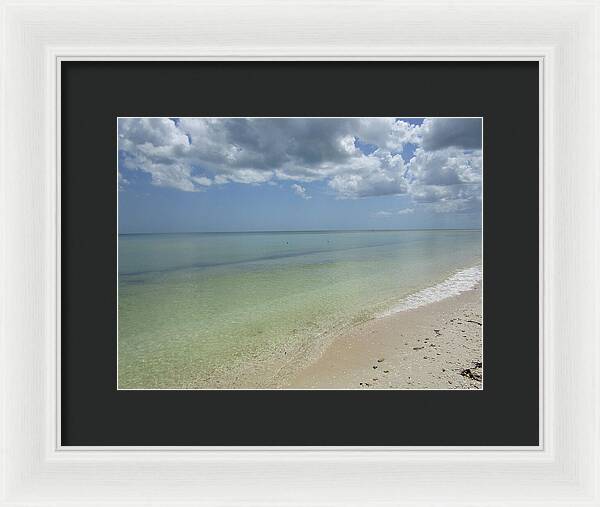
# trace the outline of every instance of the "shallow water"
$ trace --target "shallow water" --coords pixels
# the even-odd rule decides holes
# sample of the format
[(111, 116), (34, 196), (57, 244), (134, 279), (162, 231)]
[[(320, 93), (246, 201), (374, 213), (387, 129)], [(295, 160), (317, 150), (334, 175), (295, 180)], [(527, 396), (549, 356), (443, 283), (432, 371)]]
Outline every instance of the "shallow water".
[(481, 231), (432, 230), (426, 231), (391, 231), (153, 234), (119, 236), (119, 388), (268, 387), (287, 371), (300, 365), (320, 350), (330, 336), (344, 327), (386, 312), (403, 310), (403, 305), (426, 304), (429, 300), (441, 297), (445, 291), (459, 290), (472, 278), (473, 272), (461, 275), (459, 271), (481, 264)]

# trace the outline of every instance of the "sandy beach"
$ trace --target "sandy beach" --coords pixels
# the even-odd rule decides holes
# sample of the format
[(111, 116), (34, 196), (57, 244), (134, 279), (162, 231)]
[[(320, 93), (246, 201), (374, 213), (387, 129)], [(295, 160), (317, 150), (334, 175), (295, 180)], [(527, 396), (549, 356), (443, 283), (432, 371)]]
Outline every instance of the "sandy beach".
[(316, 361), (287, 379), (282, 388), (365, 389), (482, 389), (483, 382), (482, 359), (482, 323), (481, 283), (475, 288), (452, 297), (414, 309), (371, 320), (356, 326), (335, 338)]

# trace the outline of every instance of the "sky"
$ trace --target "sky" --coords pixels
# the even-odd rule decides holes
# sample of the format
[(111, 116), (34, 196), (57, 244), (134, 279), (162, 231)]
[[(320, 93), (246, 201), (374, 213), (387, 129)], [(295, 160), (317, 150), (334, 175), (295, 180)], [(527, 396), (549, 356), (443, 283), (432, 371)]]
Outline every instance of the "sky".
[(459, 228), (476, 229), (481, 227), (482, 173), (482, 119), (476, 118), (118, 118), (119, 233), (217, 232), (284, 230), (401, 229)]

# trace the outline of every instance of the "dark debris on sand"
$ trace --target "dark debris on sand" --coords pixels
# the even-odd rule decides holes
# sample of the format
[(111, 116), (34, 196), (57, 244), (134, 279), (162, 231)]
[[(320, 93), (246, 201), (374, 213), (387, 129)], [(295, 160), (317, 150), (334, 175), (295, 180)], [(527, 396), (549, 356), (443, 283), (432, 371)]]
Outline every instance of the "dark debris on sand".
[(480, 382), (482, 381), (482, 362), (475, 362), (475, 367), (463, 369), (460, 373), (463, 377), (469, 378), (475, 381)]

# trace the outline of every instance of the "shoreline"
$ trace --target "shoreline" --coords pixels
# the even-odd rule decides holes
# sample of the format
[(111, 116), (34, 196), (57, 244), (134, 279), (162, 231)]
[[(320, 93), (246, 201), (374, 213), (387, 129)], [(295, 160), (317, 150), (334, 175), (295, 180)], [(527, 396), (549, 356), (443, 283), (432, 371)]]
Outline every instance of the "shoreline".
[(449, 297), (420, 306), (385, 315), (363, 322), (337, 335), (315, 361), (281, 381), (275, 388), (284, 389), (483, 389), (482, 354), (482, 298), (481, 281), (474, 288)]
[[(153, 387), (149, 389), (218, 390), (287, 390), (330, 389), (348, 390), (369, 389), (482, 389), (482, 296), (481, 267), (477, 265), (456, 271), (441, 282), (412, 293), (385, 311), (373, 314), (365, 320), (346, 325), (339, 330), (325, 331), (319, 339), (299, 342), (299, 347), (286, 346), (266, 360), (224, 364), (211, 374), (205, 373), (182, 385), (170, 387)], [(124, 389), (148, 389), (143, 387), (120, 387)]]

